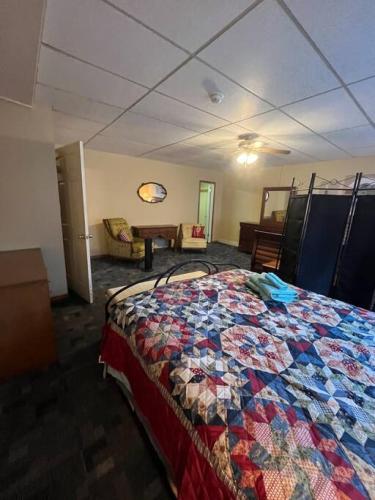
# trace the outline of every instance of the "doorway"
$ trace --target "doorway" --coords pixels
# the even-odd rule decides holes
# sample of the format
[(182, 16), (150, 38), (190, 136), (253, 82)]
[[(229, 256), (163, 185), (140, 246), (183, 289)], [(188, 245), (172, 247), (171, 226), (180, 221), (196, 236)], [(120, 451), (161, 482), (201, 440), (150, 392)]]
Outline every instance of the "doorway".
[(203, 224), (205, 227), (206, 237), (208, 242), (211, 242), (213, 237), (214, 204), (215, 200), (215, 182), (201, 181), (200, 180), (199, 189), (198, 221), (199, 224)]

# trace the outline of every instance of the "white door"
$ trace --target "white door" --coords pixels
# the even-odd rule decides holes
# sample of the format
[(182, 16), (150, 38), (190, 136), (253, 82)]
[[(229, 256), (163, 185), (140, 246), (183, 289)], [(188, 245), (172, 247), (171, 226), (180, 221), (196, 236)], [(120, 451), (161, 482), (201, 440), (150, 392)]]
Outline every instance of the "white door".
[(83, 147), (82, 141), (56, 149), (59, 183), (59, 189), (64, 247), (68, 287), (88, 302), (93, 303), (93, 295), (91, 269), (89, 239), (92, 235), (89, 235), (86, 203), (86, 190)]
[(206, 237), (208, 242), (212, 241), (213, 214), (214, 207), (215, 183), (200, 181), (199, 203), (198, 218), (198, 224), (204, 224), (205, 226)]

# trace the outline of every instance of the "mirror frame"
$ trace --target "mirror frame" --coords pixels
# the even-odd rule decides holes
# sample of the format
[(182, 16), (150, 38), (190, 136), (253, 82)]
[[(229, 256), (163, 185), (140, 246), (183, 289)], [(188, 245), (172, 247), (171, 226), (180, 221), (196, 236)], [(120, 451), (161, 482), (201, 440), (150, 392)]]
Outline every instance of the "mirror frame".
[(270, 221), (269, 219), (264, 217), (265, 205), (269, 197), (269, 192), (272, 191), (279, 191), (292, 192), (293, 188), (290, 186), (281, 186), (279, 187), (264, 187), (263, 190), (261, 210), (260, 219), (260, 224), (266, 226), (280, 227), (282, 228), (284, 224), (284, 222), (278, 222), (274, 221), (274, 222)]
[[(138, 197), (142, 200), (142, 202), (151, 204), (160, 203), (164, 201), (167, 196), (168, 193), (166, 188), (165, 187), (165, 186), (160, 183), (152, 181), (148, 181), (141, 184), (138, 188), (137, 193)], [(144, 186), (149, 184), (153, 184), (159, 186), (165, 191), (165, 195), (164, 198), (157, 201), (148, 201), (142, 198), (141, 194), (140, 196), (140, 191), (143, 186)]]

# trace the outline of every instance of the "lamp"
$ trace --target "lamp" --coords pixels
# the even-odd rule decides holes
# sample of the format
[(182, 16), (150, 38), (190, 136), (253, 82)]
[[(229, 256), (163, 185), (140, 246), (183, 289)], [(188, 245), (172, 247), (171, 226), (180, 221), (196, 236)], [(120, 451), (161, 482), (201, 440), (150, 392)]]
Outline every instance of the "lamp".
[(250, 153), (244, 152), (245, 153), (241, 153), (237, 158), (237, 162), (241, 164), (242, 165), (248, 165), (253, 163), (258, 159), (258, 155), (254, 153)]

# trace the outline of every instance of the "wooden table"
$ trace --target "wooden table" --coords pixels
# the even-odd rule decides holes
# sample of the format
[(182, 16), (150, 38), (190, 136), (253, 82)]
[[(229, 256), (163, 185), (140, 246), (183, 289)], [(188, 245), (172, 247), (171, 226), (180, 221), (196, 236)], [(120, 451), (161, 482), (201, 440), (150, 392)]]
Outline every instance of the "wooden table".
[(152, 250), (152, 239), (157, 238), (163, 238), (169, 240), (169, 241), (174, 240), (174, 249), (176, 249), (177, 233), (178, 226), (174, 225), (168, 225), (141, 225), (132, 227), (134, 235), (141, 238), (145, 239), (145, 271), (152, 271), (152, 261), (153, 257)]

